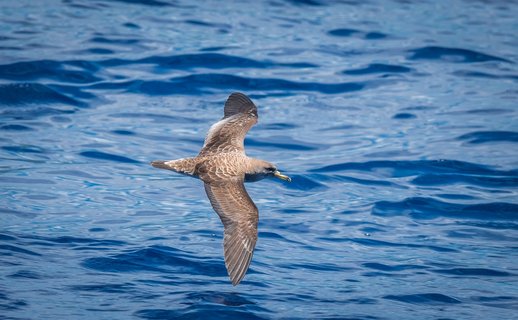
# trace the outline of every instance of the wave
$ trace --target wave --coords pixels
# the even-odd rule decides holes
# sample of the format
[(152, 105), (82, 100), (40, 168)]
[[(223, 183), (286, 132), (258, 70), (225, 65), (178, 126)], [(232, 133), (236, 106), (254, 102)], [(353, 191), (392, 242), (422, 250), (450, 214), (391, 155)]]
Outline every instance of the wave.
[(62, 62), (50, 60), (36, 60), (34, 61), (17, 62), (5, 65), (0, 65), (0, 78), (3, 79), (28, 82), (40, 79), (49, 79), (65, 83), (71, 83), (80, 84), (96, 82), (102, 80), (102, 79), (93, 75), (92, 71), (99, 68), (93, 68), (84, 61), (70, 61)]
[[(49, 86), (38, 83), (14, 83), (10, 84), (0, 84), (0, 110), (9, 106), (37, 104), (68, 105), (80, 107), (80, 106), (84, 106), (84, 103), (59, 92), (59, 91)], [(53, 107), (41, 107), (38, 112), (38, 108), (34, 111), (36, 112), (47, 114), (62, 113), (71, 113), (74, 111), (68, 110), (63, 110)]]
[(458, 304), (463, 303), (457, 299), (450, 296), (438, 293), (421, 293), (419, 294), (392, 295), (387, 295), (382, 298), (386, 299), (393, 300), (406, 303), (415, 304)]
[(398, 188), (402, 188), (404, 187), (394, 182), (383, 180), (378, 180), (366, 179), (348, 176), (336, 174), (331, 175), (327, 174), (328, 175), (320, 174), (314, 174), (316, 175), (311, 175), (315, 180), (320, 181), (343, 181), (361, 184), (361, 185), (372, 186), (393, 187)]
[[(317, 64), (302, 62), (293, 62), (287, 63), (265, 60), (259, 60), (218, 53), (197, 53), (193, 54), (187, 54), (164, 56), (151, 56), (139, 59), (112, 59), (87, 61), (83, 60), (66, 60), (62, 61), (50, 60), (38, 60), (18, 62), (0, 65), (0, 79), (12, 80), (25, 82), (43, 79), (52, 80), (68, 84), (88, 84), (102, 81), (108, 79), (94, 75), (107, 67), (115, 67), (139, 64), (151, 64), (163, 70), (173, 69), (184, 70), (196, 68), (216, 69), (235, 68), (252, 68), (261, 69), (278, 67), (287, 68), (317, 68)], [(96, 43), (105, 43), (127, 45), (139, 40), (131, 39), (122, 39), (95, 37), (89, 40)]]
[(414, 70), (404, 66), (395, 65), (381, 64), (371, 64), (363, 68), (346, 70), (342, 71), (343, 74), (352, 75), (361, 75), (381, 73), (408, 73)]
[(467, 49), (459, 48), (452, 48), (436, 46), (428, 46), (415, 49), (409, 51), (413, 54), (408, 58), (411, 60), (439, 60), (449, 62), (471, 63), (493, 61), (512, 63), (511, 61), (503, 58)]
[(13, 184), (47, 184), (51, 185), (52, 184), (56, 184), (54, 181), (46, 179), (29, 178), (23, 177), (0, 177), (0, 182), (4, 183)]
[(178, 6), (176, 1), (166, 0), (109, 0), (115, 2), (120, 2), (126, 4), (132, 4), (149, 6), (156, 7), (170, 7), (170, 6), (174, 7)]
[[(5, 214), (10, 214), (14, 215), (18, 217), (31, 219), (36, 217), (37, 216), (35, 213), (22, 211), (5, 208), (0, 208), (0, 213)], [(1, 237), (4, 236), (0, 234), (0, 240), (6, 240)]]
[(334, 29), (327, 32), (328, 34), (332, 36), (345, 37), (356, 37), (368, 40), (375, 40), (384, 39), (388, 37), (388, 35), (384, 33), (375, 31), (371, 32), (366, 32), (355, 29), (343, 28), (339, 28), (341, 29)]
[(415, 270), (428, 269), (428, 267), (419, 265), (408, 265), (404, 264), (396, 265), (388, 265), (380, 263), (365, 263), (361, 266), (371, 269), (388, 272), (396, 272), (408, 270)]
[(481, 78), (488, 79), (494, 79), (498, 80), (503, 79), (518, 80), (518, 75), (506, 74), (497, 75), (484, 72), (476, 71), (463, 70), (459, 70), (452, 73), (453, 75), (463, 77)]
[[(138, 80), (118, 82), (108, 82), (100, 83), (89, 86), (91, 89), (114, 90), (123, 90), (127, 92), (138, 93), (150, 95), (169, 95), (173, 94), (196, 95), (212, 92), (209, 89), (220, 89), (226, 92), (231, 91), (242, 91), (246, 92), (261, 91), (300, 91), (317, 92), (331, 94), (347, 93), (361, 90), (367, 87), (367, 83), (355, 82), (331, 83), (303, 82), (299, 82), (282, 79), (272, 78), (251, 78), (226, 74), (208, 73), (203, 74), (195, 74), (173, 78), (168, 81), (151, 80), (147, 81), (143, 80)], [(374, 85), (376, 83), (372, 82), (370, 84)]]
[(426, 249), (438, 252), (457, 252), (457, 250), (455, 249), (439, 246), (431, 245), (426, 245), (411, 243), (406, 243), (394, 242), (379, 240), (364, 238), (347, 238), (325, 237), (321, 237), (320, 240), (328, 241), (337, 243), (344, 242), (351, 242), (369, 247), (399, 247), (417, 249)]
[(7, 131), (31, 131), (35, 130), (35, 129), (29, 126), (13, 124), (9, 124), (5, 125), (1, 125), (0, 127), (0, 130)]
[(0, 251), (2, 256), (10, 256), (22, 254), (24, 255), (35, 256), (39, 256), (43, 255), (34, 251), (23, 248), (20, 246), (13, 245), (7, 244), (3, 244), (1, 245), (0, 246)]
[(140, 318), (152, 320), (175, 319), (205, 319), (214, 317), (215, 313), (219, 319), (241, 319), (260, 320), (269, 319), (269, 317), (264, 318), (247, 311), (224, 309), (208, 306), (199, 305), (196, 307), (186, 307), (185, 310), (151, 309), (144, 309), (138, 311), (134, 314)]
[(152, 246), (148, 248), (140, 249), (107, 257), (97, 257), (85, 259), (81, 264), (85, 267), (104, 272), (127, 272), (150, 271), (168, 274), (173, 274), (204, 275), (211, 277), (226, 277), (227, 273), (223, 261), (206, 259), (200, 259), (195, 256), (183, 251), (174, 248), (161, 246)]
[(17, 146), (2, 146), (1, 149), (11, 152), (16, 153), (34, 153), (39, 154), (46, 153), (44, 149), (40, 147), (31, 145), (19, 145)]
[(446, 202), (431, 198), (421, 197), (413, 197), (398, 201), (381, 201), (375, 202), (371, 212), (373, 215), (386, 217), (403, 215), (407, 215), (415, 219), (434, 219), (442, 217), (461, 219), (470, 219), (494, 221), (505, 220), (518, 222), (518, 205), (512, 203), (496, 202), (473, 204), (465, 204)]
[(83, 247), (86, 246), (90, 248), (115, 247), (126, 245), (127, 243), (123, 241), (118, 240), (89, 238), (70, 236), (44, 237), (46, 236), (25, 236), (24, 239), (31, 240), (31, 244), (35, 244), (45, 246), (53, 246), (58, 245), (75, 246), (75, 247), (79, 246)]
[(326, 5), (321, 1), (313, 0), (286, 0), (286, 1), (295, 5), (310, 6), (322, 6)]
[(480, 276), (487, 277), (501, 277), (512, 276), (514, 275), (508, 272), (495, 270), (491, 269), (481, 268), (452, 268), (450, 269), (445, 269), (433, 270), (433, 272), (450, 275), (480, 277)]
[(296, 68), (315, 68), (319, 66), (312, 63), (298, 62), (286, 63), (264, 60), (258, 60), (225, 54), (215, 53), (199, 53), (197, 54), (188, 54), (164, 56), (152, 56), (140, 59), (133, 60), (123, 59), (113, 59), (97, 61), (96, 63), (103, 66), (109, 67), (125, 65), (142, 64), (151, 64), (165, 70), (170, 69), (174, 69), (183, 70), (197, 68), (217, 69), (234, 68), (249, 68), (262, 69), (275, 67)]
[(82, 156), (95, 159), (113, 161), (113, 162), (128, 163), (140, 163), (140, 161), (135, 160), (128, 157), (114, 154), (105, 152), (95, 151), (85, 151), (78, 153)]
[(130, 283), (108, 284), (104, 283), (102, 284), (92, 284), (74, 285), (70, 286), (71, 290), (82, 292), (94, 292), (113, 293), (117, 293), (126, 294), (133, 291), (137, 285)]
[(500, 142), (518, 142), (518, 132), (510, 131), (478, 131), (469, 133), (457, 137), (457, 140), (467, 140), (468, 143), (475, 144), (487, 143)]
[(122, 246), (126, 244), (125, 242), (117, 240), (99, 239), (89, 238), (85, 238), (70, 236), (60, 236), (54, 237), (35, 235), (26, 235), (16, 236), (9, 234), (0, 234), (0, 240), (5, 241), (16, 242), (23, 246), (37, 246), (52, 247), (56, 245), (75, 246), (87, 246), (92, 248), (99, 247)]
[(495, 188), (518, 187), (518, 176), (508, 177), (499, 177), (485, 176), (473, 175), (451, 174), (424, 174), (417, 177), (411, 181), (414, 185), (426, 186), (459, 184), (460, 183), (465, 185), (468, 184), (491, 188)]
[(458, 184), (479, 186), (489, 188), (495, 188), (518, 187), (518, 170), (497, 170), (484, 165), (453, 160), (418, 160), (416, 161), (382, 161), (352, 162), (335, 164), (309, 170), (310, 172), (325, 173), (324, 180), (329, 176), (329, 178), (367, 185), (372, 184), (376, 185), (395, 186), (399, 185), (389, 181), (368, 180), (336, 174), (328, 175), (331, 173), (351, 171), (377, 172), (384, 176), (395, 178), (409, 177), (416, 176), (410, 181), (413, 185), (422, 186), (433, 186)]
[[(155, 123), (162, 123), (166, 124), (173, 123), (205, 123), (198, 118), (192, 117), (178, 116), (167, 114), (161, 113), (139, 112), (120, 112), (118, 113), (110, 114), (110, 117), (115, 118), (126, 118), (143, 119), (150, 120)], [(117, 134), (126, 135), (131, 135), (136, 133), (126, 130), (114, 130), (113, 133)]]
[(410, 113), (397, 113), (391, 118), (396, 119), (414, 119), (418, 117), (414, 114)]
[(372, 172), (380, 169), (384, 169), (383, 173), (387, 173), (392, 177), (402, 177), (411, 176), (429, 173), (449, 173), (454, 174), (502, 176), (518, 176), (518, 170), (513, 170), (507, 171), (491, 169), (489, 166), (457, 160), (420, 160), (398, 161), (381, 161), (353, 162), (347, 162), (330, 165), (310, 170), (312, 172), (329, 172), (352, 171), (363, 171)]

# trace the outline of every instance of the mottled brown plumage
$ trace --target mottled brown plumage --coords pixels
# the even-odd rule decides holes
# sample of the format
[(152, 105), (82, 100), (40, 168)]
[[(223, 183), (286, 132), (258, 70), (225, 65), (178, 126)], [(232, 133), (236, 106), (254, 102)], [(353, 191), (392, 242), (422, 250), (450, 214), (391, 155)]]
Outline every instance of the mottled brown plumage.
[(225, 104), (224, 117), (210, 128), (201, 151), (196, 157), (167, 161), (154, 161), (150, 163), (155, 167), (169, 170), (199, 178), (204, 182), (206, 192), (212, 206), (220, 218), (224, 226), (224, 253), (227, 270), (233, 285), (239, 284), (249, 267), (257, 239), (258, 210), (244, 187), (244, 181), (257, 181), (270, 175), (288, 181), (292, 181), (289, 177), (282, 175), (272, 163), (246, 156), (244, 148), (244, 139), (246, 134), (252, 126), (256, 124), (258, 119), (257, 108), (247, 96), (241, 93), (232, 93)]

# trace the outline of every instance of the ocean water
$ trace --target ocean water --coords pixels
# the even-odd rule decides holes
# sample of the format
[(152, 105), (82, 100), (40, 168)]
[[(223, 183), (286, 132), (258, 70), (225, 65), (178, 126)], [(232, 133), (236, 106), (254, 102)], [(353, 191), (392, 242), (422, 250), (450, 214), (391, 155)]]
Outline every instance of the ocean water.
[[(0, 6), (0, 319), (518, 319), (518, 19), (518, 4), (514, 1), (335, 1), (313, 0), (298, 1), (72, 0), (2, 0)], [(249, 133), (245, 142), (248, 155), (271, 161), (294, 179), (291, 184), (269, 179), (246, 185), (260, 212), (259, 239), (249, 272), (240, 285), (234, 288), (227, 277), (222, 254), (222, 225), (209, 204), (200, 181), (150, 167), (151, 160), (180, 158), (197, 154), (210, 125), (222, 117), (224, 99), (235, 90), (249, 95), (259, 107), (259, 122)]]

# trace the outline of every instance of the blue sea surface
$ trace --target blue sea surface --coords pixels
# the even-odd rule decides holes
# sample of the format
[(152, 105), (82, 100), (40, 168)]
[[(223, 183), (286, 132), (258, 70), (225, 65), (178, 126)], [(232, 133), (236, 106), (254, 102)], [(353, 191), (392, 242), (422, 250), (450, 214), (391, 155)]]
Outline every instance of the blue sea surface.
[[(518, 3), (514, 1), (279, 0), (257, 1), (114, 0), (2, 0), (0, 10), (0, 319), (518, 319)], [(235, 90), (249, 95), (259, 107), (259, 122), (246, 137), (247, 154), (273, 162), (294, 181), (290, 184), (275, 179), (246, 184), (260, 212), (259, 239), (249, 272), (238, 287), (231, 286), (224, 264), (222, 245), (223, 226), (210, 205), (200, 181), (149, 166), (149, 161), (196, 156), (211, 125), (222, 117), (224, 100)]]

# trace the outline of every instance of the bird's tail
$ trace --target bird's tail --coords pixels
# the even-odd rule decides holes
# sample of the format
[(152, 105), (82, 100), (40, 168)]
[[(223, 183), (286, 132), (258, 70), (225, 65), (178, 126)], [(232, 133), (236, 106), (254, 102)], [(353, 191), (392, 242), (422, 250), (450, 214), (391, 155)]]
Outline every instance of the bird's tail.
[(176, 172), (189, 175), (194, 175), (196, 164), (195, 158), (182, 158), (184, 159), (172, 160), (166, 160), (168, 161), (160, 160), (152, 161), (151, 164), (153, 167), (158, 168), (175, 171)]

